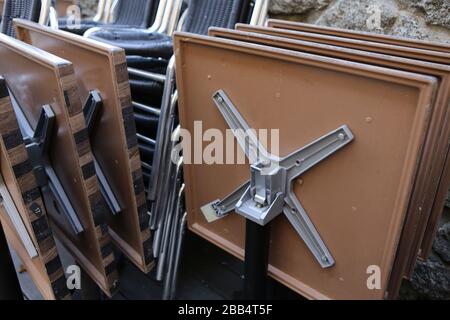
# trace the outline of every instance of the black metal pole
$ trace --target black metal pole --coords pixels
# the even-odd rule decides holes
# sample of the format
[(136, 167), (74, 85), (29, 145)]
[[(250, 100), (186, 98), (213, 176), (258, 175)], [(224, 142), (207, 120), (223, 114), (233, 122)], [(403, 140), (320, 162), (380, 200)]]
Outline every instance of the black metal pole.
[(23, 296), (12, 259), (10, 253), (4, 232), (0, 222), (0, 300), (23, 300)]
[(262, 226), (247, 219), (246, 222), (245, 268), (244, 273), (244, 298), (247, 300), (267, 300), (268, 278), (267, 274), (268, 268), (269, 247), (270, 237), (270, 222), (267, 226)]

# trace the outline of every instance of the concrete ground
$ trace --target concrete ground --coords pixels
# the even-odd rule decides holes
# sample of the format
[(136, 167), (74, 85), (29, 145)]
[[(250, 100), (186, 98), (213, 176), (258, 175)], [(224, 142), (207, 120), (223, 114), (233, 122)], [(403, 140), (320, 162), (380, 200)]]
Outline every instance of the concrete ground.
[[(187, 233), (180, 271), (177, 295), (177, 299), (184, 300), (232, 300), (237, 292), (241, 290), (243, 285), (243, 276), (244, 266), (242, 262), (199, 237), (191, 233)], [(157, 300), (162, 298), (162, 284), (154, 279), (154, 274), (145, 275), (126, 259), (121, 258), (119, 263), (120, 281), (120, 289), (112, 300)], [(34, 300), (41, 300), (42, 296), (38, 292), (26, 270), (22, 270), (20, 261), (16, 254), (12, 252), (13, 258), (23, 292), (27, 299)], [(270, 285), (271, 299), (302, 299), (297, 294), (271, 279)], [(64, 266), (74, 264), (74, 260), (62, 246), (58, 245), (58, 250)], [(81, 292), (74, 292), (73, 299), (81, 299)]]

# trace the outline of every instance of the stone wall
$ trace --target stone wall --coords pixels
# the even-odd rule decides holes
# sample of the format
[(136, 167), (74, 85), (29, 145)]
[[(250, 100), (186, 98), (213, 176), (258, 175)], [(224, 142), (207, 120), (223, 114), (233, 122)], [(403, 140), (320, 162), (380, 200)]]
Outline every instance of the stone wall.
[[(347, 29), (366, 31), (389, 34), (405, 37), (445, 42), (450, 44), (450, 0), (445, 0), (271, 0), (270, 13), (273, 17)], [(379, 25), (375, 22), (379, 15)]]

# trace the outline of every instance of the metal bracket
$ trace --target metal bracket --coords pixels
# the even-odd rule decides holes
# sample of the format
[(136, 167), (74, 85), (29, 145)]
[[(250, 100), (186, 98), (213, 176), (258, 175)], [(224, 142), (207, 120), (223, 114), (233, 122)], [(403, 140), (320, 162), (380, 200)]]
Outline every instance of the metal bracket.
[(224, 217), (235, 210), (237, 204), (241, 198), (243, 193), (246, 192), (250, 184), (251, 183), (247, 182), (241, 186), (234, 191), (229, 195), (222, 200), (216, 200), (202, 207), (201, 210), (209, 224)]
[[(107, 179), (101, 166), (97, 160), (94, 153), (94, 162), (96, 174), (99, 182), (101, 192), (104, 199), (113, 215), (117, 215), (123, 210)], [(103, 102), (99, 92), (100, 91), (94, 90), (90, 92), (88, 97), (84, 105), (83, 111), (89, 136), (91, 137), (94, 130), (95, 123), (97, 119), (100, 112), (100, 108), (103, 106)]]
[(283, 158), (278, 157), (267, 152), (248, 125), (227, 96), (224, 91), (220, 90), (213, 95), (213, 100), (235, 135), (239, 144), (250, 161), (251, 179), (223, 200), (217, 200), (203, 207), (202, 211), (209, 221), (214, 221), (234, 211), (248, 219), (263, 226), (270, 222), (283, 212), (322, 267), (327, 268), (334, 265), (334, 260), (309, 217), (301, 205), (294, 192), (294, 183), (297, 178), (353, 141), (354, 137), (349, 128), (345, 125), (331, 132), (302, 148)]
[(46, 193), (51, 192), (54, 198), (62, 212), (67, 218), (75, 234), (81, 234), (84, 230), (82, 224), (67, 195), (57, 175), (50, 164), (48, 158), (48, 154), (51, 144), (52, 134), (55, 124), (56, 117), (50, 105), (43, 106), (35, 131), (31, 126), (13, 94), (10, 94), (11, 101), (18, 120), (19, 126), (23, 136), (34, 174), (45, 198)]
[(87, 98), (85, 104), (84, 102), (83, 112), (85, 119), (87, 128), (89, 135), (91, 135), (94, 127), (95, 122), (99, 113), (100, 109), (103, 105), (102, 99), (99, 92), (96, 90), (90, 92)]

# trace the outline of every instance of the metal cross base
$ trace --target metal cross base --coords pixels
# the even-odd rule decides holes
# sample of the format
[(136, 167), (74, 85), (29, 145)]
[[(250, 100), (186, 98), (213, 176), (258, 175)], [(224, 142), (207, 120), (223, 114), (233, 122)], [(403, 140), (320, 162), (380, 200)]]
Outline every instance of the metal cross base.
[(12, 94), (10, 94), (12, 103), (19, 125), (30, 160), (35, 177), (44, 197), (46, 204), (58, 203), (58, 207), (67, 219), (75, 234), (81, 234), (84, 230), (82, 224), (67, 195), (56, 173), (50, 164), (48, 158), (48, 154), (56, 117), (50, 105), (44, 105), (35, 130), (33, 130), (21, 108)]
[(203, 207), (202, 212), (212, 221), (222, 217), (234, 211), (248, 219), (262, 226), (266, 225), (283, 212), (323, 269), (334, 265), (334, 260), (309, 217), (294, 193), (294, 183), (297, 178), (350, 143), (354, 138), (349, 128), (345, 125), (331, 132), (308, 145), (283, 158), (275, 156), (267, 152), (226, 94), (222, 91), (218, 91), (213, 97), (214, 102), (232, 130), (239, 144), (251, 162), (251, 179), (224, 199), (215, 201)]
[[(94, 162), (96, 174), (99, 182), (100, 188), (102, 195), (112, 214), (115, 215), (119, 214), (123, 209), (113, 191), (101, 166), (97, 160), (94, 153)], [(90, 92), (88, 97), (84, 105), (83, 111), (89, 136), (90, 137), (92, 136), (97, 119), (100, 112), (100, 109), (103, 105), (102, 99), (99, 92), (96, 89)]]

